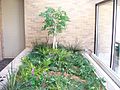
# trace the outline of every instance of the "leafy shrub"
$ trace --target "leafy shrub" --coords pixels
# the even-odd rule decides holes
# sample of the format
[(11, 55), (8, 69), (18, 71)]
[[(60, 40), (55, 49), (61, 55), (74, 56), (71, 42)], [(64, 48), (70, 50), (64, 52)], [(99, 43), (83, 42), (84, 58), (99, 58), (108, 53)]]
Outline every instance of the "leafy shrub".
[[(95, 72), (95, 69), (91, 66), (89, 61), (81, 55), (80, 51), (72, 51), (68, 49), (64, 48), (52, 49), (52, 46), (50, 45), (36, 45), (30, 54), (22, 59), (23, 64), (20, 68), (19, 73), (18, 71), (16, 82), (20, 84), (23, 83), (24, 83), (21, 88), (23, 89), (21, 90), (27, 90), (31, 87), (34, 90), (103, 90), (105, 89), (103, 85), (102, 86), (103, 80), (103, 79), (97, 77), (94, 72)], [(101, 89), (102, 88), (104, 89)]]

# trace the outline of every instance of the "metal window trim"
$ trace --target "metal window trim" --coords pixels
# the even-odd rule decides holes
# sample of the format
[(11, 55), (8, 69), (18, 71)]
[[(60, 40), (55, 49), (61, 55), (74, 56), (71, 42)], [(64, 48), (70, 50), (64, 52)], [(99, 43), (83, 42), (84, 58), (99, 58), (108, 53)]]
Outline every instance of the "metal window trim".
[(105, 2), (113, 1), (111, 0), (104, 0), (95, 4), (95, 27), (94, 40), (94, 54), (96, 54), (97, 56), (98, 52), (97, 50), (98, 48), (98, 24), (99, 10), (99, 5), (102, 4), (107, 3)]
[(94, 54), (98, 54), (97, 50), (98, 48), (98, 22), (97, 24), (98, 20), (98, 14), (99, 16), (98, 12), (99, 14), (99, 8), (97, 4), (95, 6), (95, 28), (94, 41)]
[(99, 5), (103, 4), (110, 1), (113, 1), (113, 10), (112, 23), (112, 35), (111, 48), (110, 62), (110, 68), (114, 67), (113, 66), (114, 53), (115, 39), (116, 28), (116, 24), (117, 10), (117, 0), (105, 0), (100, 2), (95, 4), (95, 28), (94, 41), (94, 54), (98, 55), (98, 19), (99, 15), (98, 17), (99, 13)]
[(111, 60), (110, 64), (110, 68), (114, 69), (112, 68), (114, 68), (113, 66), (114, 62), (113, 64), (114, 60), (114, 55), (115, 57), (114, 52), (115, 52), (115, 48), (116, 34), (116, 28), (117, 14), (117, 0), (113, 0), (113, 15), (112, 28), (112, 36), (111, 49), (111, 58), (110, 62)]
[(95, 4), (96, 5), (102, 4), (108, 2), (109, 1), (113, 1), (111, 0), (104, 0), (102, 1), (101, 1)]

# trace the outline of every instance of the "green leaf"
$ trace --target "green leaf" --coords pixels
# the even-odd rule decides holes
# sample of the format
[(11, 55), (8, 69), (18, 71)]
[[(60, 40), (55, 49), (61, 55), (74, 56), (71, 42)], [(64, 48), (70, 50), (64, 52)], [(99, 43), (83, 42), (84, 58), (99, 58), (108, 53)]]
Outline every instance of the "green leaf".
[(46, 11), (42, 12), (39, 16), (45, 17), (44, 18), (44, 23), (42, 29), (43, 30), (48, 30), (48, 35), (52, 34), (53, 36), (56, 30), (57, 33), (61, 33), (63, 29), (64, 31), (66, 29), (66, 25), (68, 24), (66, 24), (69, 20), (69, 19), (65, 11), (61, 10), (61, 8), (56, 9), (56, 10), (50, 7), (48, 7), (47, 6)]

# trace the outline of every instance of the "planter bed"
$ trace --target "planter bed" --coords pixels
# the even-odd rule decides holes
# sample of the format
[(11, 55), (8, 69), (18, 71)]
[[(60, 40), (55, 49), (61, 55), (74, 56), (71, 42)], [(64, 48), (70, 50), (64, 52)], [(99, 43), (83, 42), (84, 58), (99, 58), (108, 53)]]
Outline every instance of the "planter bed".
[[(72, 48), (58, 47), (58, 49), (52, 49), (51, 45), (42, 44), (34, 47), (32, 51), (26, 56), (22, 58), (22, 65), (21, 65), (17, 74), (17, 75), (12, 72), (11, 73), (8, 80), (9, 82), (7, 88), (9, 90), (105, 90), (105, 88), (102, 83), (104, 82), (104, 80), (100, 78), (97, 77), (94, 72), (95, 72), (95, 70), (90, 64), (88, 60), (82, 56), (80, 51)], [(10, 84), (11, 83), (13, 84)]]

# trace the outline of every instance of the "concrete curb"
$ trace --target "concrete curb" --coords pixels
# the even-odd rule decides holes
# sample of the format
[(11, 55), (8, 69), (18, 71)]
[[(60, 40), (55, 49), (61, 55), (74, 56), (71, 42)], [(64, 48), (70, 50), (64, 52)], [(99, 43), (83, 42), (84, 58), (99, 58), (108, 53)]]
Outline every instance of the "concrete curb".
[(7, 72), (11, 70), (11, 66), (16, 72), (19, 70), (19, 66), (23, 63), (21, 63), (21, 58), (29, 54), (29, 52), (33, 49), (27, 48), (23, 50), (16, 58), (3, 69), (0, 73), (0, 90), (4, 89), (3, 88), (3, 86), (4, 88), (7, 82), (7, 77), (9, 73)]

